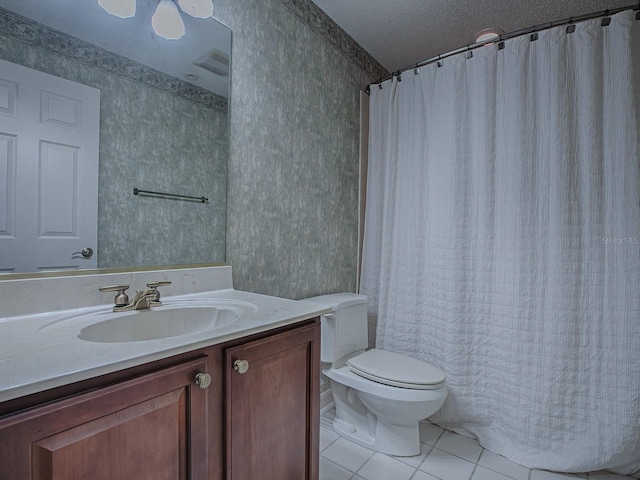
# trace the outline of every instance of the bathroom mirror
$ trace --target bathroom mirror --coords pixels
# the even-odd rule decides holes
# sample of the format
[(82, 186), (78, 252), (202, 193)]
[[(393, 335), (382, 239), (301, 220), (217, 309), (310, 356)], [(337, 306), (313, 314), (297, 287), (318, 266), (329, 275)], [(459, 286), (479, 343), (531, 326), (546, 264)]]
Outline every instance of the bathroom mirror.
[[(88, 244), (68, 253), (75, 265), (51, 262), (31, 271), (44, 271), (93, 268), (120, 268), (225, 262), (226, 182), (229, 146), (228, 133), (228, 99), (230, 84), (231, 30), (212, 18), (194, 18), (179, 11), (185, 27), (185, 35), (177, 40), (165, 40), (153, 31), (151, 21), (159, 0), (137, 0), (135, 16), (121, 19), (108, 13), (94, 0), (0, 0), (0, 59), (99, 90), (99, 129), (97, 203), (97, 238), (95, 246)], [(41, 216), (33, 220), (40, 230), (42, 219), (37, 197), (26, 206), (17, 205), (7, 181), (11, 176), (11, 155), (8, 147), (0, 151), (0, 170), (8, 171), (0, 190), (0, 227), (0, 263), (14, 254), (2, 249), (12, 235), (6, 225), (12, 217)], [(90, 247), (93, 264), (85, 261), (85, 247)], [(68, 230), (73, 233), (53, 234), (48, 237), (73, 236), (74, 223)], [(1, 273), (21, 272), (0, 265)], [(62, 182), (70, 176), (61, 174)]]

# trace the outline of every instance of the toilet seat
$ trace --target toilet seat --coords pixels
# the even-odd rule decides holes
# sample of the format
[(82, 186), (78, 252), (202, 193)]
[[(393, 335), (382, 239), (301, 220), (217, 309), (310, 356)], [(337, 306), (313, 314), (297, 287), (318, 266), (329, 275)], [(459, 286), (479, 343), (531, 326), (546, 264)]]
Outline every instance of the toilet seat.
[(347, 365), (350, 371), (357, 375), (385, 385), (409, 389), (430, 390), (441, 388), (444, 384), (445, 376), (441, 370), (421, 360), (403, 355), (373, 348), (348, 360)]

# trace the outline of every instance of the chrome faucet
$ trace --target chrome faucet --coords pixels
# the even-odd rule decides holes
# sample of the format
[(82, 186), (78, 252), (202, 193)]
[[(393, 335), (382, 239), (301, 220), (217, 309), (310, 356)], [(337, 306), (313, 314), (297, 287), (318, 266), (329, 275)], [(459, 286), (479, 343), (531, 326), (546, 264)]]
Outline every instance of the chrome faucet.
[[(158, 306), (162, 305), (162, 303), (156, 300), (156, 292), (151, 289), (147, 289), (149, 290), (137, 291), (135, 296), (131, 304), (127, 305), (127, 310), (134, 310), (147, 309), (151, 307)], [(118, 311), (125, 310), (124, 308)]]
[(115, 304), (113, 308), (113, 312), (120, 312), (134, 310), (148, 309), (152, 307), (161, 306), (160, 293), (157, 289), (158, 287), (171, 285), (171, 281), (154, 281), (147, 283), (148, 290), (137, 291), (133, 301), (129, 303), (129, 297), (125, 292), (129, 287), (129, 285), (112, 285), (100, 287), (98, 291), (105, 292), (118, 292), (114, 300)]

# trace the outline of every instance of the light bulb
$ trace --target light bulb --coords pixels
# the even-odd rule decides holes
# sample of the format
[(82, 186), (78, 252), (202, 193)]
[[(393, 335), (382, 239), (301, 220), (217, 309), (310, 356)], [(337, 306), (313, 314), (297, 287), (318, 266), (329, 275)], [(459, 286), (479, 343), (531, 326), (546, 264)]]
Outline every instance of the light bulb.
[(199, 18), (207, 18), (213, 15), (213, 5), (212, 0), (178, 0), (178, 3), (183, 12), (184, 12), (191, 16)]
[(167, 39), (180, 39), (185, 33), (185, 27), (179, 12), (176, 6), (172, 0), (160, 0), (156, 10), (152, 18), (152, 25), (155, 32), (160, 36)]
[(136, 12), (136, 0), (98, 0), (98, 4), (105, 10), (112, 15), (117, 16), (122, 18), (126, 18), (133, 17)]

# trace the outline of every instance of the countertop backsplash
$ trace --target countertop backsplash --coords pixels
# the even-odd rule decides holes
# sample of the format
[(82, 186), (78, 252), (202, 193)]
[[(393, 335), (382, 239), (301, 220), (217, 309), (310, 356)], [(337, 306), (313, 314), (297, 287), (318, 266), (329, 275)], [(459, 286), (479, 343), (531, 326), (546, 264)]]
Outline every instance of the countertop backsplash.
[(0, 322), (4, 318), (78, 308), (112, 304), (115, 296), (114, 292), (100, 292), (98, 288), (105, 285), (125, 284), (129, 285), (128, 295), (132, 298), (136, 290), (146, 289), (146, 282), (170, 280), (172, 285), (160, 289), (162, 296), (172, 296), (233, 288), (232, 266), (212, 266), (208, 267), (182, 268), (161, 270), (150, 270), (127, 272), (31, 278), (0, 280)]

